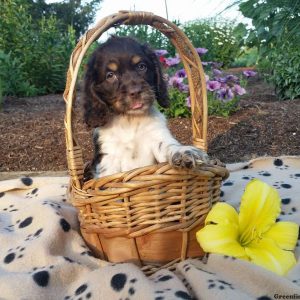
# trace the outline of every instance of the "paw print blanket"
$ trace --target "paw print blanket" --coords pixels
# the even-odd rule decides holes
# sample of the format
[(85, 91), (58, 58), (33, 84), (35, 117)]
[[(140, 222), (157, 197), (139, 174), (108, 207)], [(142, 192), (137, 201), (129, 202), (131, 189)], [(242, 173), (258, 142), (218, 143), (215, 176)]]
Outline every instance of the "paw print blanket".
[[(66, 300), (101, 299), (131, 300), (138, 299), (168, 300), (173, 299), (300, 299), (300, 262), (287, 275), (282, 277), (248, 262), (220, 255), (210, 254), (206, 260), (189, 259), (178, 264), (176, 271), (161, 270), (147, 278), (139, 268), (132, 264), (111, 264), (93, 257), (80, 235), (76, 211), (66, 200), (67, 177), (24, 177), (19, 179), (0, 181), (0, 299), (26, 299), (31, 300), (62, 299)], [(222, 189), (222, 199), (237, 208), (246, 184), (253, 178), (258, 178), (274, 186), (279, 191), (282, 201), (282, 211), (280, 219), (300, 223), (300, 157), (279, 157), (277, 158), (260, 158), (249, 162), (230, 165), (226, 166), (231, 170), (231, 175), (224, 183)], [(297, 244), (296, 253), (297, 260), (300, 253), (300, 248)]]

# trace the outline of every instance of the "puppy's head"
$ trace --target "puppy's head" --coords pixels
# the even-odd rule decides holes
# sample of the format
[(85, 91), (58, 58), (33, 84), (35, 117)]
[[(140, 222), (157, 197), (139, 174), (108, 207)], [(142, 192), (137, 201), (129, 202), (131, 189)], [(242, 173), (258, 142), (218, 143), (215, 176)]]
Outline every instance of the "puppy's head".
[(108, 123), (112, 116), (117, 114), (132, 115), (142, 115), (148, 113), (155, 100), (163, 107), (168, 107), (168, 99), (166, 83), (163, 79), (160, 64), (154, 52), (148, 46), (140, 44), (132, 38), (124, 37), (113, 37), (96, 49), (92, 55), (88, 63), (85, 79), (84, 92), (85, 121), (89, 126), (94, 127), (103, 126)]

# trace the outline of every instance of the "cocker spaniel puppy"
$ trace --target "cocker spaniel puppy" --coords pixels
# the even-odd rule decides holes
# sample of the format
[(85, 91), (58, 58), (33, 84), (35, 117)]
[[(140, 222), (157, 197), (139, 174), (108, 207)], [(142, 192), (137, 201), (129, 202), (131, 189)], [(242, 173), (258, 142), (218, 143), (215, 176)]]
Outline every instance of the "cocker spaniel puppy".
[(157, 163), (168, 162), (175, 167), (186, 168), (195, 168), (198, 160), (207, 161), (208, 157), (206, 153), (194, 147), (181, 145), (171, 134), (167, 127), (165, 117), (158, 110), (155, 105), (155, 101), (163, 107), (168, 107), (168, 99), (166, 83), (163, 79), (160, 63), (155, 54), (148, 46), (139, 44), (136, 40), (126, 37), (111, 37), (109, 40), (96, 49), (89, 60), (85, 77), (84, 92), (84, 104), (85, 122), (94, 129), (94, 158), (90, 166), (91, 176), (85, 176), (97, 178)]

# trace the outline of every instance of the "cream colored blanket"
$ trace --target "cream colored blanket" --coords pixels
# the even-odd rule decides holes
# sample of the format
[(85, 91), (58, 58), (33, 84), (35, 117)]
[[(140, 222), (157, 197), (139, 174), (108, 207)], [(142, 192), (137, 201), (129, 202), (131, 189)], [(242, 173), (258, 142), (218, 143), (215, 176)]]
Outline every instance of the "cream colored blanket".
[[(80, 235), (76, 212), (74, 208), (66, 202), (67, 177), (26, 177), (21, 179), (0, 181), (0, 299), (43, 299), (74, 299), (78, 300), (89, 299), (114, 299), (118, 300), (149, 299), (157, 300), (182, 299), (300, 299), (300, 262), (284, 278), (247, 262), (220, 255), (209, 255), (208, 261), (188, 260), (180, 263), (174, 273), (167, 270), (162, 270), (147, 278), (137, 267), (131, 264), (120, 264), (112, 265), (93, 257)], [(240, 164), (228, 165), (232, 172), (228, 180), (223, 184), (222, 193), (224, 200), (237, 207), (246, 184), (253, 178), (259, 178), (277, 188), (282, 198), (282, 214), (279, 219), (300, 223), (300, 157), (281, 157), (279, 158), (263, 158)], [(298, 260), (300, 249), (297, 244), (296, 255)]]

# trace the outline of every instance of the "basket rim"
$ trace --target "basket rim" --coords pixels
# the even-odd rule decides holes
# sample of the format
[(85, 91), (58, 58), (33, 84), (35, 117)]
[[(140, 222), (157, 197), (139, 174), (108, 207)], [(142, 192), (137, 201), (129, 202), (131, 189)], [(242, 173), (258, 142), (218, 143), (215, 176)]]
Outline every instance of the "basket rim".
[[(126, 183), (130, 183), (131, 179), (137, 175), (143, 172), (152, 171), (150, 176), (154, 175), (158, 175), (158, 176), (168, 170), (169, 174), (163, 176), (174, 175), (193, 175), (202, 176), (207, 178), (211, 178), (216, 176), (220, 176), (225, 180), (229, 175), (229, 171), (225, 167), (217, 165), (208, 164), (204, 163), (198, 166), (196, 170), (187, 169), (175, 168), (166, 162), (153, 165), (150, 165), (138, 168), (133, 169), (128, 171), (120, 172), (98, 178), (94, 178), (89, 180), (84, 183), (83, 188), (85, 190), (92, 188), (92, 185), (96, 183), (100, 186), (103, 186), (109, 182), (113, 181), (126, 184)], [(144, 176), (142, 180), (146, 181), (147, 177)], [(153, 170), (157, 170), (154, 173)]]

